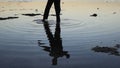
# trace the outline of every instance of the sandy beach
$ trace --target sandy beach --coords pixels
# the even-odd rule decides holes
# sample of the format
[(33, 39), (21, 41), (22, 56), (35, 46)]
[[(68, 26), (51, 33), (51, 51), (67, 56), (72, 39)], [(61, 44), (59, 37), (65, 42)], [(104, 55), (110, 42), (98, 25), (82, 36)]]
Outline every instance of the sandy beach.
[[(55, 33), (56, 23), (54, 7), (51, 9), (48, 21), (48, 24), (44, 24), (41, 20), (43, 18), (43, 14), (46, 2), (0, 2), (0, 68), (120, 68), (120, 64), (119, 66), (120, 60), (120, 47), (119, 49), (120, 43), (120, 3), (118, 2), (82, 2), (76, 1), (68, 2), (66, 1), (61, 3), (61, 19), (60, 28), (57, 30), (61, 30), (60, 38), (59, 41), (62, 41), (62, 45), (63, 49), (64, 52), (69, 54), (69, 59), (65, 56), (58, 57), (57, 61), (57, 65), (52, 65), (52, 58), (54, 57), (49, 54), (51, 53), (43, 48), (45, 48), (49, 49), (50, 45), (48, 36), (50, 32), (50, 30), (54, 36)], [(94, 48), (99, 48), (97, 49)]]

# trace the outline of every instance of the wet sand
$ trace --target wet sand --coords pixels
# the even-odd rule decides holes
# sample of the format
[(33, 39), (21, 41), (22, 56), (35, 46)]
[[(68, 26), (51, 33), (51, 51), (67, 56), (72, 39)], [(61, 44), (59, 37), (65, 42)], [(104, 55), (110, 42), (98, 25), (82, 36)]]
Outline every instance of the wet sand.
[[(105, 54), (107, 53), (100, 53), (92, 51), (92, 47), (93, 48), (97, 46), (102, 47), (112, 47), (117, 44), (120, 44), (120, 18), (120, 3), (91, 3), (84, 3), (80, 2), (76, 1), (78, 2), (65, 2), (60, 6), (62, 6), (61, 17), (61, 22), (60, 27), (61, 25), (61, 35), (63, 50), (66, 51), (70, 54), (70, 58), (68, 60), (65, 56), (57, 58), (58, 64), (55, 66), (52, 65), (52, 58), (54, 57), (51, 57), (49, 52), (47, 52), (41, 47), (40, 46), (48, 47), (49, 50), (50, 45), (47, 37), (43, 22), (41, 22), (42, 17), (45, 6), (45, 2), (0, 2), (0, 16), (1, 18), (14, 17), (20, 17), (16, 19), (14, 19), (0, 20), (0, 68), (75, 68), (73, 67), (80, 68), (118, 68), (120, 67), (119, 62), (120, 64), (120, 56)], [(50, 13), (49, 20), (48, 22), (52, 33), (53, 34), (54, 34), (56, 26), (55, 17), (50, 15), (55, 13), (53, 7)], [(40, 14), (42, 15), (32, 16), (25, 16), (21, 14), (29, 14), (31, 13), (36, 14)], [(91, 17), (92, 14), (97, 14), (97, 16), (95, 17)], [(120, 52), (119, 48), (117, 51)]]

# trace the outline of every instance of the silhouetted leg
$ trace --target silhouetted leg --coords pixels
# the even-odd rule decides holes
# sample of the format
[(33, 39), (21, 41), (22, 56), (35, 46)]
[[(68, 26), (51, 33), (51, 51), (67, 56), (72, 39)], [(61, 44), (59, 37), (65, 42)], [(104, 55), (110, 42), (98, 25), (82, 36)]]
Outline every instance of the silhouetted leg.
[(61, 52), (63, 51), (62, 41), (61, 34), (60, 22), (56, 22), (56, 25), (54, 37), (55, 45), (57, 45), (53, 47), (56, 47), (57, 50), (55, 51), (58, 52), (56, 51)]
[(62, 38), (60, 38), (61, 33), (60, 22), (56, 22), (56, 25), (54, 37), (58, 40)]
[(43, 20), (48, 19), (49, 12), (54, 0), (48, 0), (44, 13), (43, 18)]
[(54, 3), (56, 15), (57, 22), (60, 22), (60, 13), (61, 9), (60, 4), (60, 0), (54, 0)]
[(48, 22), (44, 22), (44, 28), (48, 39), (51, 47), (52, 46), (54, 45), (53, 41), (54, 43), (54, 38), (49, 26), (49, 23)]

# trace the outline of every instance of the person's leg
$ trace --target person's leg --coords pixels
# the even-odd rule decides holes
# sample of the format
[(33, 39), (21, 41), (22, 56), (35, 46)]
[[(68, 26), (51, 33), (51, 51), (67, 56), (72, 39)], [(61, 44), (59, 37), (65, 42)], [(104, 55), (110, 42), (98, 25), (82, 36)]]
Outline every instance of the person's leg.
[(60, 13), (61, 9), (60, 4), (60, 0), (54, 0), (54, 3), (56, 15), (57, 22), (60, 22)]
[(44, 13), (43, 18), (43, 20), (48, 19), (49, 12), (51, 7), (53, 3), (53, 0), (48, 0)]

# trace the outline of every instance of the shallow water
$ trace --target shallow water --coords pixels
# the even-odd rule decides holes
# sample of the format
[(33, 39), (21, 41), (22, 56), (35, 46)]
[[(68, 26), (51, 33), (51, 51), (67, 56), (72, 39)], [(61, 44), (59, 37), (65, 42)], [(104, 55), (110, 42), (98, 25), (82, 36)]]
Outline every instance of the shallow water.
[[(45, 32), (43, 24), (40, 20), (42, 19), (42, 15), (33, 17), (25, 16), (24, 16), (20, 14), (27, 13), (39, 13), (43, 14), (45, 3), (32, 2), (24, 3), (23, 2), (11, 3), (10, 3), (5, 2), (0, 4), (0, 17), (16, 16), (20, 17), (18, 19), (0, 20), (0, 68), (37, 68), (41, 67), (46, 68), (51, 68), (55, 67), (60, 68), (74, 68), (72, 67), (81, 68), (119, 68), (120, 56), (110, 55), (106, 53), (101, 53), (93, 52), (91, 49), (96, 46), (106, 46), (110, 47), (120, 43), (120, 18), (120, 4), (118, 3), (88, 3), (70, 2), (66, 2), (62, 4), (61, 27), (61, 36), (62, 40), (63, 48), (66, 52), (67, 50), (70, 55), (70, 59), (66, 59), (66, 57), (59, 57), (57, 66), (50, 65), (52, 64), (52, 58), (53, 57), (49, 56), (49, 53), (44, 51), (43, 48), (38, 46), (38, 40), (41, 40), (42, 45), (45, 46), (49, 46), (49, 42)], [(56, 24), (54, 16), (50, 16), (49, 19), (50, 28), (54, 35), (55, 28), (55, 24)], [(96, 13), (99, 15), (96, 17), (90, 17), (90, 15)], [(51, 9), (51, 14), (53, 14), (55, 9)], [(35, 10), (38, 9), (38, 11)]]

